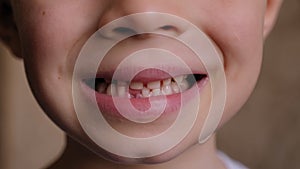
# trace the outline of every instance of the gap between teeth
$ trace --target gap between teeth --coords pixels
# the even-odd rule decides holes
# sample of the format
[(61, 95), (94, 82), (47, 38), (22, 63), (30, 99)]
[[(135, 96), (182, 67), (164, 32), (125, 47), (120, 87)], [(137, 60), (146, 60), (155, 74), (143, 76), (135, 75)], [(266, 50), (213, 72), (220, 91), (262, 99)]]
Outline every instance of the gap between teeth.
[[(183, 92), (190, 88), (192, 86), (191, 85), (187, 78), (189, 76), (185, 75), (184, 75), (176, 77), (167, 79), (166, 79), (159, 81), (155, 81), (147, 83), (139, 82), (130, 82), (132, 83), (121, 81), (114, 81), (109, 83), (105, 82), (100, 83), (96, 85), (96, 90), (100, 93), (107, 94), (107, 95), (123, 97), (134, 98), (146, 98), (154, 96), (167, 95), (175, 94), (178, 93)], [(135, 91), (133, 92), (129, 92), (128, 90)]]

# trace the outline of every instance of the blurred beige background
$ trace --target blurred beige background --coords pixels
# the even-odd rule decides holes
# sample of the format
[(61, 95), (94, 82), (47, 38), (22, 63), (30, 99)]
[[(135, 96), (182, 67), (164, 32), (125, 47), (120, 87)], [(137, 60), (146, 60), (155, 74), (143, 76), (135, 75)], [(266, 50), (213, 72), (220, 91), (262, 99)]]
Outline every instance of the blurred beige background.
[[(276, 27), (267, 41), (265, 48), (265, 52), (264, 63), (261, 77), (254, 93), (239, 114), (221, 130), (217, 141), (220, 148), (236, 159), (241, 161), (250, 167), (256, 169), (300, 169), (300, 163), (300, 51), (300, 0), (286, 0), (284, 4)], [(1, 76), (0, 89), (0, 169), (37, 169), (42, 168), (56, 159), (61, 152), (64, 146), (64, 140), (63, 133), (55, 126), (50, 121), (42, 112), (38, 106), (29, 90), (25, 77), (22, 62), (10, 56), (8, 51), (0, 46), (0, 76)]]
[(265, 47), (265, 54), (261, 77), (255, 91), (249, 101), (243, 108), (238, 116), (237, 116), (221, 130), (218, 140), (219, 147), (252, 168), (257, 169), (300, 169), (300, 0), (285, 0), (277, 25), (267, 41)]

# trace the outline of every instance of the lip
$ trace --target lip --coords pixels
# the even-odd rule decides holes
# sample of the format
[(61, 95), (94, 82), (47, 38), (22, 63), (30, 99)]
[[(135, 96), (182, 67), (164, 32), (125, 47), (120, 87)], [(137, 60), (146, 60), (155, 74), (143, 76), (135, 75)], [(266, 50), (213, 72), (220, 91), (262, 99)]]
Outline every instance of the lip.
[[(80, 86), (84, 95), (89, 101), (94, 102), (95, 100), (98, 107), (101, 111), (105, 117), (109, 117), (115, 119), (125, 119), (119, 112), (116, 107), (114, 103), (114, 99), (118, 99), (118, 104), (121, 104), (121, 107), (132, 106), (127, 104), (129, 99), (134, 108), (140, 111), (140, 113), (125, 112), (129, 116), (133, 116), (136, 118), (144, 118), (145, 114), (144, 112), (148, 110), (151, 106), (149, 98), (131, 98), (115, 97), (108, 95), (100, 93), (96, 91), (90, 87), (82, 80), (80, 82)], [(163, 104), (166, 98), (166, 105), (162, 115), (166, 116), (170, 116), (176, 114), (180, 108), (190, 101), (196, 95), (195, 90), (197, 90), (200, 94), (202, 90), (207, 83), (210, 77), (206, 77), (198, 81), (189, 89), (183, 92), (175, 94), (164, 96), (156, 96), (151, 98), (151, 103), (155, 102), (157, 104)], [(155, 114), (156, 109), (150, 108), (154, 112), (150, 112), (145, 116), (150, 116)], [(149, 80), (152, 78), (146, 78)], [(103, 77), (103, 75), (100, 76)]]
[[(146, 68), (129, 67), (124, 68), (118, 69), (118, 70), (116, 74), (115, 71), (99, 71), (96, 76), (96, 78), (103, 78), (110, 81), (113, 79), (114, 80), (137, 82), (142, 82), (146, 83), (155, 81), (162, 80), (178, 76), (188, 74), (206, 74), (207, 76), (207, 72), (203, 71), (199, 71), (187, 70), (183, 68), (173, 68), (169, 67), (165, 68), (150, 68), (144, 69)], [(138, 73), (136, 75), (136, 72), (140, 72)], [(171, 73), (166, 73), (168, 72), (173, 72)]]

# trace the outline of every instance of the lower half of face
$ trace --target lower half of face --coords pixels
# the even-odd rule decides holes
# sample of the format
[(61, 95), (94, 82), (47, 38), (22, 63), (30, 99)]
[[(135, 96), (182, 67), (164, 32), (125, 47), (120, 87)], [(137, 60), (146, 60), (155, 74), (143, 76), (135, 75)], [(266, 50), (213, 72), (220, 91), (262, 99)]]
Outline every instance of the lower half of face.
[[(199, 0), (182, 1), (171, 2), (161, 1), (152, 2), (144, 0), (138, 1), (125, 0), (121, 2), (109, 1), (91, 1), (82, 0), (74, 2), (30, 1), (15, 3), (16, 18), (22, 44), (23, 54), (27, 75), (32, 89), (38, 101), (48, 115), (64, 130), (70, 135), (99, 154), (109, 154), (83, 131), (83, 126), (79, 122), (73, 98), (72, 85), (76, 84), (79, 88), (80, 101), (86, 106), (95, 106), (100, 109), (105, 120), (114, 131), (133, 138), (145, 138), (154, 137), (168, 130), (180, 114), (180, 107), (186, 108), (184, 113), (188, 113), (195, 105), (193, 101), (201, 98), (194, 123), (184, 139), (174, 146), (161, 154), (147, 159), (152, 162), (160, 162), (175, 157), (183, 151), (196, 143), (211, 105), (212, 95), (211, 83), (212, 79), (207, 69), (213, 69), (214, 63), (208, 68), (204, 65), (187, 46), (166, 37), (149, 35), (141, 35), (130, 38), (120, 43), (110, 50), (101, 63), (99, 68), (90, 77), (88, 66), (82, 70), (82, 76), (74, 78), (74, 67), (81, 49), (91, 35), (105, 24), (113, 20), (129, 14), (145, 12), (159, 12), (172, 14), (186, 19), (195, 25), (210, 37), (221, 58), (226, 77), (226, 103), (220, 126), (232, 117), (240, 108), (248, 98), (257, 80), (260, 68), (262, 53), (262, 27), (265, 3), (259, 0), (251, 1), (221, 1), (215, 2), (204, 0)], [(122, 69), (120, 76), (114, 79), (113, 74), (124, 59), (131, 54), (146, 48), (159, 48), (170, 51), (178, 56), (192, 69), (189, 73), (182, 71), (177, 64), (166, 64), (165, 60), (158, 57), (145, 56), (145, 60), (153, 65), (158, 65), (139, 72), (131, 72), (127, 69)], [(177, 22), (162, 24), (157, 30), (172, 34), (185, 32)], [(112, 98), (129, 100), (129, 102), (120, 103), (122, 110), (130, 106), (139, 111), (133, 113), (128, 110), (125, 114), (128, 118), (124, 117), (115, 106)], [(155, 105), (159, 107), (163, 100), (167, 102), (163, 113), (155, 118), (156, 114)], [(125, 158), (121, 158), (116, 154), (112, 153), (105, 157), (120, 162), (126, 162)], [(132, 20), (141, 29), (147, 29), (147, 24), (141, 20)], [(131, 62), (130, 68), (137, 68), (143, 63), (144, 59)], [(121, 27), (114, 33), (127, 33), (137, 30)], [(98, 125), (97, 116), (90, 115), (95, 118), (88, 126)], [(108, 135), (95, 136), (95, 139), (103, 137), (114, 138)], [(152, 102), (154, 109), (147, 112), (151, 107)], [(118, 144), (120, 148), (128, 145)], [(84, 112), (85, 116), (89, 116), (89, 112)], [(136, 74), (129, 79), (129, 74)], [(155, 149), (156, 144), (148, 149)], [(80, 111), (87, 111), (81, 107)]]

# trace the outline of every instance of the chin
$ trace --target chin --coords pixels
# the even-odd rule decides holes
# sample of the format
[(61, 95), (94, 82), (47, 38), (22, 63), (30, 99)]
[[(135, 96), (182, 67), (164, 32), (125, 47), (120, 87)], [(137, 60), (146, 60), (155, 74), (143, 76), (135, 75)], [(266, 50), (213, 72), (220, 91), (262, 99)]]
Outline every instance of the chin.
[(152, 165), (164, 163), (169, 161), (175, 158), (179, 155), (179, 153), (173, 152), (168, 152), (163, 154), (151, 157), (143, 158), (130, 158), (122, 157), (108, 153), (111, 155), (105, 154), (98, 155), (100, 156), (100, 157), (112, 162), (115, 163), (126, 165), (144, 165), (142, 164), (148, 165)]
[(97, 156), (107, 161), (118, 164), (125, 165), (156, 165), (168, 162), (176, 158), (181, 154), (186, 151), (191, 147), (197, 144), (197, 141), (192, 141), (187, 139), (182, 141), (181, 144), (178, 145), (174, 147), (170, 150), (161, 154), (155, 156), (143, 158), (130, 158), (117, 155), (107, 151), (100, 147), (90, 140), (91, 141), (85, 140), (86, 141), (81, 140), (81, 141), (75, 138), (79, 143), (85, 147)]

